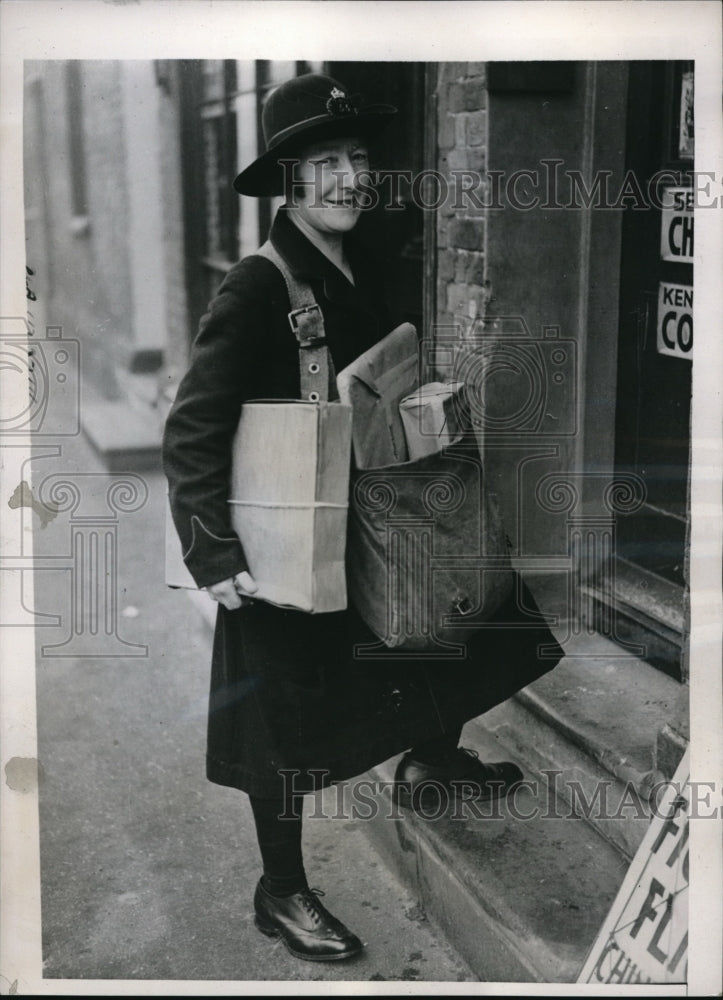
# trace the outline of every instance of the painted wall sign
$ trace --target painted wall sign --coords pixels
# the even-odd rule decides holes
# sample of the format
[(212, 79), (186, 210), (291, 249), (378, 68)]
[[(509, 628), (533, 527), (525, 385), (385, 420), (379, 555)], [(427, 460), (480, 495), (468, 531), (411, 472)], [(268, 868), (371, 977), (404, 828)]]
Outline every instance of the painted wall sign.
[(657, 349), (658, 353), (692, 360), (693, 350), (693, 287), (665, 282), (661, 282), (659, 286), (657, 320)]
[(660, 252), (662, 260), (681, 262), (692, 262), (694, 257), (694, 193), (691, 188), (671, 187), (665, 189), (662, 198), (662, 215)]
[(668, 783), (650, 825), (581, 972), (578, 982), (601, 984), (640, 984), (685, 983), (687, 976), (689, 854), (688, 842), (689, 751), (686, 752), (672, 781)]

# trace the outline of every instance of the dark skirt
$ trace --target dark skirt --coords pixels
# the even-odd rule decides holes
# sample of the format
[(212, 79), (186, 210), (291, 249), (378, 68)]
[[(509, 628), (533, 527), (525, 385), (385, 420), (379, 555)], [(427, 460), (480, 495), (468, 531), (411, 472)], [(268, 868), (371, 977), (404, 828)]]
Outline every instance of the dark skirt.
[(207, 778), (212, 781), (260, 796), (274, 796), (295, 790), (307, 792), (359, 774), (412, 746), (460, 728), (467, 721), (487, 711), (553, 668), (563, 655), (525, 584), (516, 576), (516, 592), (486, 627), (472, 632), (464, 658), (410, 659), (383, 649), (353, 609), (332, 614), (312, 615), (256, 602), (231, 613), (219, 606), (213, 652), (207, 747)]

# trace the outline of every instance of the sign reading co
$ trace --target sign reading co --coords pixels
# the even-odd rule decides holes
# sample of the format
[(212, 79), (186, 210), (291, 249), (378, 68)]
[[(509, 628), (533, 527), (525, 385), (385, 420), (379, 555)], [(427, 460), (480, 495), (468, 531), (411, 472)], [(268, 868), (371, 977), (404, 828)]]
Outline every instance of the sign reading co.
[(578, 982), (601, 984), (685, 983), (687, 977), (689, 853), (688, 839), (689, 755), (687, 750), (673, 780), (667, 784), (650, 825), (581, 972)]
[(693, 339), (693, 287), (665, 282), (659, 282), (657, 321), (657, 351), (662, 354), (692, 359)]
[(694, 258), (694, 191), (690, 188), (672, 187), (665, 189), (663, 200), (660, 251), (662, 260), (681, 262), (692, 262)]

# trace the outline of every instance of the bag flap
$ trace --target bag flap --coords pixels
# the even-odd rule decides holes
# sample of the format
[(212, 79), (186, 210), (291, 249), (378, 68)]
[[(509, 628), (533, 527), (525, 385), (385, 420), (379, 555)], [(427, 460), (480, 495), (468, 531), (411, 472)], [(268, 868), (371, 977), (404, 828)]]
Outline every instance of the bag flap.
[(416, 373), (418, 361), (418, 341), (415, 327), (409, 323), (403, 323), (372, 347), (357, 358), (337, 375), (337, 385), (341, 400), (348, 403), (349, 387), (354, 380), (363, 383), (371, 393), (379, 397), (383, 396), (389, 385), (404, 379), (410, 380), (410, 372), (414, 375), (407, 391), (412, 391), (416, 385)]
[(453, 382), (445, 383), (435, 381), (423, 385), (400, 401), (400, 408), (411, 409), (433, 403), (438, 400), (444, 402), (452, 398), (460, 391), (464, 384), (463, 382)]

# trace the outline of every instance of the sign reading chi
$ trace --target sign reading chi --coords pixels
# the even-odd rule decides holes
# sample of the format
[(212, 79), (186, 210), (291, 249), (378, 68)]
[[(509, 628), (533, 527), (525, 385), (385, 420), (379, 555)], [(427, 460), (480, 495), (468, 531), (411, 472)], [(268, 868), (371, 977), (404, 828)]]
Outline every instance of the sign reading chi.
[(586, 960), (578, 980), (582, 983), (611, 984), (685, 983), (687, 978), (689, 856), (688, 808), (689, 804), (689, 751), (686, 752), (673, 779), (666, 785), (650, 826), (632, 862), (611, 909)]
[(673, 187), (665, 189), (663, 200), (660, 251), (661, 257), (664, 261), (692, 262), (694, 255), (694, 193), (691, 188)]

